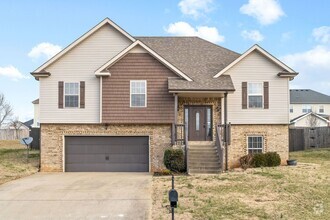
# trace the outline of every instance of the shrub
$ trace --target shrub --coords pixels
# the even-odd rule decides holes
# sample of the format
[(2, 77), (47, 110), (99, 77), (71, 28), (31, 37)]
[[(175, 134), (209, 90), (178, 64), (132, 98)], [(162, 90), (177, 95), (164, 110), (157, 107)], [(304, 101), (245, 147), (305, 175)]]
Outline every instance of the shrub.
[(253, 167), (264, 167), (268, 164), (267, 163), (266, 159), (265, 154), (261, 153), (256, 153), (258, 154), (253, 154), (253, 158), (252, 161)]
[(270, 167), (279, 166), (281, 162), (281, 159), (278, 153), (274, 152), (266, 152), (268, 153), (249, 154), (244, 156), (240, 158), (240, 164), (243, 169), (246, 169), (252, 167)]
[(164, 164), (166, 167), (168, 169), (175, 172), (185, 172), (185, 164), (183, 150), (181, 149), (166, 149), (164, 153)]
[(252, 167), (253, 155), (251, 154), (247, 154), (249, 155), (246, 155), (240, 158), (240, 165), (245, 171), (248, 168)]
[(173, 174), (172, 173), (170, 170), (166, 169), (163, 169), (159, 170), (155, 172), (154, 171), (154, 176), (165, 176)]
[(276, 152), (267, 152), (266, 154), (265, 152), (266, 163), (267, 161), (267, 166), (270, 167), (279, 166), (281, 164), (281, 160), (280, 155)]

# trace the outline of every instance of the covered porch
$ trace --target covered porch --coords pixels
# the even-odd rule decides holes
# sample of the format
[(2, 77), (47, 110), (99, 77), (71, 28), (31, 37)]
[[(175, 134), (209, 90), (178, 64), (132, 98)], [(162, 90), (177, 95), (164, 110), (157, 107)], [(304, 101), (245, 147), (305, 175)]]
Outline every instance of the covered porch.
[(227, 95), (233, 91), (183, 91), (179, 92), (173, 93), (175, 105), (174, 106), (174, 122), (172, 125), (172, 143), (173, 147), (180, 147), (184, 150), (187, 172), (190, 173), (218, 173), (228, 169), (227, 150), (230, 143), (230, 124), (227, 120)]

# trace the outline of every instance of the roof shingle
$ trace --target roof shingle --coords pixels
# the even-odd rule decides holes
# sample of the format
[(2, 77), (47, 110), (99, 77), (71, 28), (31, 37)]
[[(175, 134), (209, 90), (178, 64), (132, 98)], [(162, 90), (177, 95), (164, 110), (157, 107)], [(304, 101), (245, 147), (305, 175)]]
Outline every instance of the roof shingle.
[(290, 103), (293, 104), (330, 104), (330, 96), (317, 92), (313, 90), (307, 89), (292, 89), (294, 90), (290, 90)]
[(191, 89), (198, 90), (217, 90), (221, 91), (230, 90), (235, 90), (230, 77), (231, 76), (221, 77), (217, 79), (213, 78), (213, 76), (239, 57), (240, 54), (227, 49), (197, 37), (137, 37), (135, 38), (141, 41), (173, 65), (179, 69), (191, 78), (193, 79), (193, 82), (189, 82), (177, 79), (173, 79), (169, 80), (169, 89), (182, 89), (187, 90)]

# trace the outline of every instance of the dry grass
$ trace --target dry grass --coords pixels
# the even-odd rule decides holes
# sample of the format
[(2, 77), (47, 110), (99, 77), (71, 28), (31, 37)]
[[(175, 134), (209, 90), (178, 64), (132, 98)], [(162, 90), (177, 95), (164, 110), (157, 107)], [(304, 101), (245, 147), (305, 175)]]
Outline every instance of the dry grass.
[(27, 161), (26, 148), (17, 141), (7, 141), (1, 140), (0, 143), (0, 184), (16, 179), (33, 174), (38, 172), (39, 158), (39, 151), (34, 150), (29, 152), (29, 157)]
[[(177, 176), (175, 179), (175, 187), (178, 191), (179, 195), (179, 205), (176, 210), (176, 219), (330, 219), (330, 149), (290, 153), (291, 158), (298, 159), (298, 166), (294, 167), (285, 166), (273, 168), (263, 168), (249, 169), (245, 171), (238, 169), (230, 172), (216, 175)], [(152, 213), (154, 219), (170, 219), (168, 204), (168, 191), (171, 185), (171, 177), (153, 177), (153, 204)]]

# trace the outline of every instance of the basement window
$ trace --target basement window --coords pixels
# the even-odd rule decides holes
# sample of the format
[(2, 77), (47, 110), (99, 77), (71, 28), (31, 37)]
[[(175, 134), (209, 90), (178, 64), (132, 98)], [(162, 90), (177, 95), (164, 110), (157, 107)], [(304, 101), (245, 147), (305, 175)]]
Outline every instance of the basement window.
[(264, 146), (263, 136), (248, 136), (248, 154), (252, 154), (261, 153), (263, 152)]

